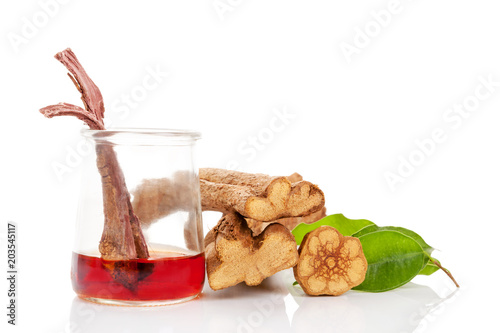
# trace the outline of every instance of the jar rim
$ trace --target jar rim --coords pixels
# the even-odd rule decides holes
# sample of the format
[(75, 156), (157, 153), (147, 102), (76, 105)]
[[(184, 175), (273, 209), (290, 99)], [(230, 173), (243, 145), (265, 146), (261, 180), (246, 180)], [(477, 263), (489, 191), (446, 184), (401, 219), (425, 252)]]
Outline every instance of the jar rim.
[[(156, 142), (156, 144), (161, 144), (160, 141), (165, 144), (178, 143), (188, 144), (200, 139), (202, 135), (198, 131), (177, 129), (155, 128), (114, 128), (103, 130), (95, 130), (86, 128), (82, 128), (81, 133), (84, 137), (98, 141), (107, 141), (111, 143), (117, 143), (125, 137), (129, 137), (125, 141), (129, 144), (144, 145), (148, 141), (152, 140)], [(132, 140), (131, 135), (138, 140)]]

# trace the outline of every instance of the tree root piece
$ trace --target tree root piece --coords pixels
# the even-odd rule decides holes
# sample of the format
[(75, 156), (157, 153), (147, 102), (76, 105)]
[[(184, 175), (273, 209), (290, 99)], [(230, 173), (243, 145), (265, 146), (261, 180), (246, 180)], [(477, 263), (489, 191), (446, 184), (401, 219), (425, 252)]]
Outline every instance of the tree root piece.
[(249, 228), (252, 230), (253, 236), (257, 236), (268, 226), (274, 223), (278, 223), (283, 225), (291, 231), (299, 224), (304, 223), (308, 224), (313, 223), (325, 217), (326, 215), (326, 207), (321, 208), (323, 209), (308, 215), (300, 217), (293, 217), (283, 218), (273, 221), (268, 222), (264, 222), (249, 218), (245, 218), (246, 221)]
[[(286, 177), (274, 177), (262, 174), (251, 174), (230, 170), (206, 168), (200, 170), (200, 180), (203, 209), (226, 212), (233, 210), (248, 218), (264, 222), (273, 221), (285, 217), (295, 217), (309, 215), (321, 209), (325, 201), (323, 192), (315, 185), (303, 180), (293, 183)], [(301, 175), (293, 174), (291, 179), (297, 179)]]
[(299, 248), (299, 260), (297, 265), (293, 269), (296, 280), (303, 289), (309, 295), (340, 295), (360, 284), (364, 281), (368, 265), (365, 257), (363, 253), (360, 241), (354, 237), (346, 237), (341, 234), (334, 228), (330, 226), (322, 226), (305, 235), (305, 236)]
[(205, 252), (207, 263), (207, 276), (210, 287), (214, 290), (222, 289), (244, 282), (250, 286), (258, 285), (266, 278), (281, 270), (292, 267), (297, 264), (298, 254), (294, 237), (287, 228), (279, 224), (273, 224), (269, 226), (257, 237), (252, 237), (251, 232), (242, 216), (237, 213), (230, 213), (223, 216), (217, 225), (207, 235), (205, 239)]

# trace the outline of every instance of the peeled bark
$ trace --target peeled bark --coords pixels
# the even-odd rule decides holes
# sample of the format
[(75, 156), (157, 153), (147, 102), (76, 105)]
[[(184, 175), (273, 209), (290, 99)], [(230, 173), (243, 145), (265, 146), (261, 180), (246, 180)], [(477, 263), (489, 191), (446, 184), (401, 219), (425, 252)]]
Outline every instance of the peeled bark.
[(102, 180), (105, 222), (102, 237), (99, 246), (99, 250), (103, 258), (107, 260), (124, 260), (149, 257), (147, 246), (142, 232), (139, 220), (135, 214), (130, 201), (130, 195), (127, 189), (122, 171), (117, 160), (116, 155), (111, 146), (107, 145), (98, 145), (96, 149), (97, 155), (97, 165)]
[[(130, 199), (130, 195), (127, 188), (123, 174), (112, 146), (98, 144), (96, 149), (97, 157), (97, 165), (102, 181), (104, 214), (105, 218), (104, 228), (99, 248), (102, 258), (106, 260), (125, 260), (149, 257), (148, 248), (141, 230), (139, 220), (135, 214)], [(74, 116), (84, 121), (92, 130), (104, 130), (104, 105), (101, 92), (85, 71), (73, 52), (69, 48), (56, 54), (55, 58), (61, 62), (70, 72), (69, 76), (81, 94), (85, 109), (68, 103), (60, 103), (56, 105), (51, 105), (41, 109), (40, 112), (49, 118), (57, 116)]]

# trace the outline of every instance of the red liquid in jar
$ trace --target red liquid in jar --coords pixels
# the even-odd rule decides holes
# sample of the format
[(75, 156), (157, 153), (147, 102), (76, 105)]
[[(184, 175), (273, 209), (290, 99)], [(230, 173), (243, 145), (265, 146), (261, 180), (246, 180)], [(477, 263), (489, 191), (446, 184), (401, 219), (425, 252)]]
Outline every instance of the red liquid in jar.
[(205, 272), (205, 264), (204, 253), (191, 256), (178, 253), (163, 253), (161, 257), (155, 258), (115, 261), (103, 260), (103, 258), (73, 253), (71, 277), (74, 291), (82, 298), (99, 298), (132, 301), (154, 301), (187, 298), (201, 292), (204, 284)]

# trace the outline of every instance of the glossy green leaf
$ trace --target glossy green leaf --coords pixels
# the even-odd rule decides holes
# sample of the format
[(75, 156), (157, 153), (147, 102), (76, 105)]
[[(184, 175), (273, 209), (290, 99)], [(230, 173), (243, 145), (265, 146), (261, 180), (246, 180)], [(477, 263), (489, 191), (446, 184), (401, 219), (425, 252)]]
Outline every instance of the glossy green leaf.
[[(440, 268), (430, 260), (426, 264), (419, 273), (419, 275), (430, 275), (439, 270)], [(439, 262), (437, 259), (433, 258), (431, 259), (439, 263)]]
[(407, 283), (417, 275), (430, 275), (441, 269), (458, 285), (449, 271), (440, 267), (439, 261), (431, 257), (434, 248), (427, 244), (420, 235), (408, 229), (400, 227), (379, 227), (369, 220), (350, 220), (340, 213), (326, 217), (312, 224), (299, 224), (292, 232), (299, 245), (307, 233), (323, 225), (332, 226), (345, 236), (353, 236), (359, 238), (363, 246), (363, 251), (369, 263), (365, 281), (354, 289), (373, 292), (379, 292), (394, 289)]
[(362, 219), (356, 220), (352, 220), (347, 218), (342, 214), (333, 214), (335, 215), (330, 215), (316, 222), (309, 224), (302, 223), (297, 226), (293, 229), (292, 233), (295, 237), (297, 244), (300, 245), (305, 235), (309, 232), (321, 226), (326, 225), (331, 226), (338, 230), (342, 235), (346, 236), (350, 236), (364, 228), (368, 226), (376, 225), (372, 222), (367, 220)]
[(391, 290), (401, 286), (413, 279), (422, 269), (427, 263), (429, 259), (428, 255), (423, 251), (421, 245), (412, 238), (398, 231), (392, 230), (378, 230), (359, 236), (365, 256), (368, 262), (368, 268), (364, 282), (353, 289), (372, 292), (381, 292)]
[(375, 225), (371, 225), (364, 228), (352, 235), (359, 238), (364, 235), (377, 231), (396, 231), (402, 233), (416, 241), (429, 256), (430, 256), (434, 249), (434, 248), (427, 244), (420, 235), (408, 229), (400, 227), (387, 226), (383, 227), (379, 227)]

